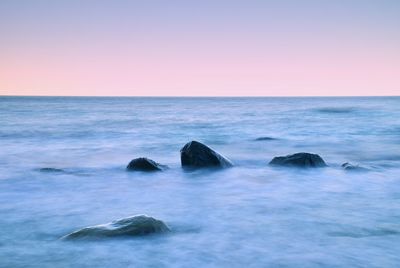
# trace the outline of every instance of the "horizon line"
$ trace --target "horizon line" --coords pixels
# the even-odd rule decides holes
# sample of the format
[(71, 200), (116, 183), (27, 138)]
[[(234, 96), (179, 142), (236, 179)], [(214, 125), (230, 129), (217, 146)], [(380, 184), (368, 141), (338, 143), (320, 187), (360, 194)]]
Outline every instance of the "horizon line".
[(400, 97), (400, 95), (289, 95), (291, 96), (284, 95), (280, 96), (274, 95), (256, 95), (252, 96), (246, 95), (236, 95), (232, 96), (226, 95), (217, 96), (209, 95), (164, 95), (119, 95), (4, 95), (0, 94), (0, 97), (70, 97), (74, 98), (79, 97), (85, 97), (85, 98), (89, 97), (110, 98), (334, 98), (338, 98), (355, 97), (353, 98), (362, 97)]

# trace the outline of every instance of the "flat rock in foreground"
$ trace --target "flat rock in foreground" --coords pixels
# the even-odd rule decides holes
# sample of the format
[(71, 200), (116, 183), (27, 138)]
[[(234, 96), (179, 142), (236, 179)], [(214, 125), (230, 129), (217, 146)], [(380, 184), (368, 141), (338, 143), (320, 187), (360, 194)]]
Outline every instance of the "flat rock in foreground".
[(156, 171), (161, 171), (167, 169), (167, 167), (168, 166), (162, 165), (150, 159), (141, 157), (142, 158), (138, 158), (134, 159), (128, 164), (127, 169), (127, 170), (132, 171), (143, 171), (147, 172)]
[(318, 155), (316, 154), (307, 153), (301, 152), (303, 153), (298, 153), (291, 155), (275, 157), (271, 160), (269, 164), (272, 165), (286, 166), (293, 167), (310, 168), (321, 167), (325, 167), (327, 166), (323, 159)]
[(233, 166), (233, 163), (228, 159), (223, 156), (206, 145), (196, 141), (191, 141), (184, 146), (180, 151), (181, 155), (181, 163), (183, 167), (201, 168), (208, 167), (215, 167), (224, 168)]
[(93, 226), (84, 228), (69, 234), (63, 237), (63, 239), (71, 239), (94, 238), (105, 238), (109, 237), (132, 236), (140, 236), (157, 233), (164, 233), (170, 231), (169, 227), (163, 222), (154, 218), (144, 215), (138, 215), (114, 221), (110, 223)]

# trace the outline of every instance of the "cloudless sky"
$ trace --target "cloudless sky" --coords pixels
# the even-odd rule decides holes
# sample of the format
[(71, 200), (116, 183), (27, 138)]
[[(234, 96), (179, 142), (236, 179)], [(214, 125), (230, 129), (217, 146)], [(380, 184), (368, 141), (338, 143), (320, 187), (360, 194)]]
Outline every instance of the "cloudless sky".
[(277, 0), (273, 1), (241, 0), (200, 0), (196, 1), (152, 0), (79, 0), (0, 0), (0, 95), (91, 95), (134, 96), (287, 96), (384, 95), (400, 95), (400, 0)]

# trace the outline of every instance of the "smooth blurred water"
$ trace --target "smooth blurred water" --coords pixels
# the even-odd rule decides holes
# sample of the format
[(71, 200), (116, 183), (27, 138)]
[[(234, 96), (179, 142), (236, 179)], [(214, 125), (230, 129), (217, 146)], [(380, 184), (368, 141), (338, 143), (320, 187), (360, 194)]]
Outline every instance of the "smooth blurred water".
[[(0, 97), (0, 267), (284, 267), (400, 267), (400, 97), (353, 98), (78, 98), (48, 97)], [(60, 237), (82, 227), (104, 223), (134, 214), (147, 214), (162, 220), (172, 228), (172, 234), (96, 241), (61, 241)], [(206, 170), (185, 173), (180, 166), (179, 149), (190, 140), (202, 141), (229, 158), (237, 165), (233, 168), (214, 172)], [(266, 164), (275, 156), (305, 151), (320, 154), (330, 166), (324, 169), (304, 170), (271, 167)], [(149, 174), (126, 172), (125, 168), (130, 159), (145, 156), (171, 167), (167, 172)], [(370, 168), (369, 172), (344, 172), (339, 165), (348, 161)], [(44, 167), (63, 168), (66, 173), (44, 173), (37, 170)], [(278, 140), (254, 141), (267, 135)]]

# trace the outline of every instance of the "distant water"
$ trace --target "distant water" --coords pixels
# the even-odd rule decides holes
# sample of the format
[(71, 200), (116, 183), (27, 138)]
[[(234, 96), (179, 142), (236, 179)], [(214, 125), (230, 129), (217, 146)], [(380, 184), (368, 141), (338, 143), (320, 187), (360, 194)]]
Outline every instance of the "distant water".
[[(400, 267), (400, 97), (358, 98), (73, 98), (51, 97), (0, 97), (0, 267)], [(59, 241), (60, 237), (82, 227), (104, 223), (136, 214), (146, 214), (165, 221), (173, 231), (166, 235), (96, 241)], [(237, 167), (215, 172), (206, 171), (186, 172), (180, 168), (179, 149), (190, 140), (202, 141), (232, 160)], [(311, 152), (320, 154), (328, 164), (328, 168), (313, 170), (301, 170), (271, 167), (266, 164), (274, 157), (297, 152)], [(151, 174), (127, 173), (125, 168), (130, 159), (146, 156), (171, 167), (167, 172)], [(344, 161), (370, 168), (369, 172), (344, 172), (340, 166)], [(39, 168), (59, 168), (66, 172), (38, 172)]]

